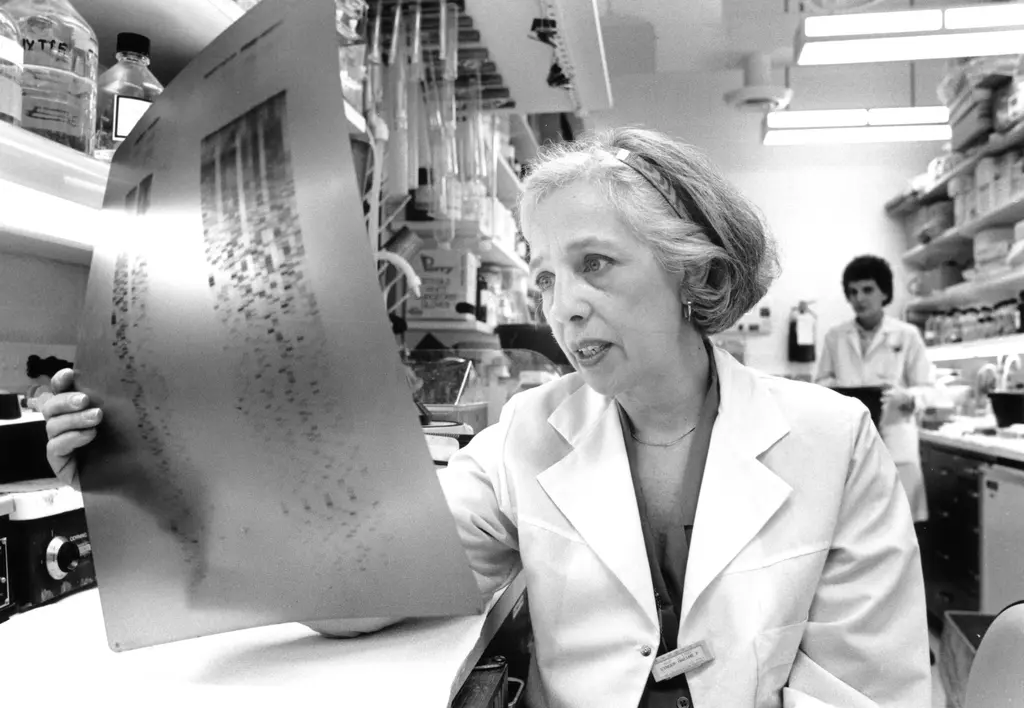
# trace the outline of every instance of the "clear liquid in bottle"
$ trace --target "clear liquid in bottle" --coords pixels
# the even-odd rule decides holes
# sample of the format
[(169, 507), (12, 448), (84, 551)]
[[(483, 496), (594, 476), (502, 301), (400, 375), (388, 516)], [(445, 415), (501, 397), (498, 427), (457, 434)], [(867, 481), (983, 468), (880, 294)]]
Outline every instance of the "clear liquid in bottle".
[(0, 121), (17, 126), (21, 125), (23, 55), (21, 35), (17, 25), (11, 17), (0, 6)]
[(149, 39), (142, 35), (130, 33), (119, 33), (117, 39), (117, 63), (101, 75), (98, 82), (98, 119), (93, 154), (98, 159), (112, 161), (116, 149), (124, 140), (155, 98), (163, 92), (163, 87), (149, 69)]
[(98, 43), (92, 29), (67, 0), (10, 0), (3, 6), (16, 22), (21, 33), (25, 64), (22, 77), (22, 127), (86, 154), (91, 152), (95, 126), (96, 82), (98, 71)]

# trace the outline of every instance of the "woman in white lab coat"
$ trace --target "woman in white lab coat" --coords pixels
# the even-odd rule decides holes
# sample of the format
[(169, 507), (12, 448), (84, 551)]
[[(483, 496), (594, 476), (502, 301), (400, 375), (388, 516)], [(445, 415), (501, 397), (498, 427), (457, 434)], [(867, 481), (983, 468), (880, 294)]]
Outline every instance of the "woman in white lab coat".
[(854, 320), (836, 326), (827, 332), (815, 379), (817, 383), (832, 387), (884, 386), (882, 414), (879, 425), (882, 436), (896, 465), (916, 524), (928, 521), (928, 509), (921, 467), (915, 411), (922, 409), (935, 392), (932, 367), (926, 355), (924, 342), (917, 328), (908, 323), (886, 316), (883, 308), (891, 302), (893, 293), (893, 273), (884, 259), (869, 255), (855, 258), (844, 269), (842, 280), (844, 292), (855, 314)]
[[(492, 594), (523, 571), (529, 595), (535, 650), (526, 694), (531, 708), (607, 707), (856, 708), (863, 706), (929, 708), (930, 690), (923, 585), (911, 519), (894, 469), (863, 406), (823, 388), (760, 374), (711, 346), (707, 337), (730, 327), (765, 294), (776, 267), (773, 245), (757, 212), (690, 147), (650, 130), (625, 129), (562, 146), (542, 159), (526, 181), (521, 213), (523, 230), (531, 245), (531, 271), (554, 335), (577, 372), (512, 397), (497, 424), (479, 433), (438, 475), (480, 590)], [(87, 402), (73, 399), (71, 372), (61, 372), (46, 412), (51, 465), (65, 479), (76, 473), (73, 451), (96, 435)], [(323, 634), (347, 635), (353, 622), (311, 622)]]

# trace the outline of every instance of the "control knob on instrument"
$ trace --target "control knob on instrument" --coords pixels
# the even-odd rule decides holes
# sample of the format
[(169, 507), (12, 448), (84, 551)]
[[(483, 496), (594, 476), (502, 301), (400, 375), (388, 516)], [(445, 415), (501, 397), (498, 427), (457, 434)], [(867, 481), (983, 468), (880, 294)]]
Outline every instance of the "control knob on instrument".
[(64, 578), (77, 567), (80, 562), (91, 555), (91, 543), (85, 538), (74, 541), (61, 536), (55, 536), (47, 546), (45, 560), (47, 571), (53, 579), (60, 580)]

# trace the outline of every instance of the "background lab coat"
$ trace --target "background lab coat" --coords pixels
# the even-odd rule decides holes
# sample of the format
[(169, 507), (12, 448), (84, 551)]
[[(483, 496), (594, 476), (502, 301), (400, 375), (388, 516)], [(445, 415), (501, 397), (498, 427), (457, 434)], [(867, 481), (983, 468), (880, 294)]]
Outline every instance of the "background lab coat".
[[(924, 342), (918, 330), (911, 324), (885, 316), (879, 331), (866, 353), (862, 355), (857, 326), (853, 320), (830, 329), (826, 335), (815, 381), (826, 386), (856, 387), (889, 384), (907, 389), (916, 401), (915, 411), (920, 411), (936, 398), (933, 369), (926, 355)], [(920, 459), (918, 431), (915, 413), (904, 413), (895, 406), (885, 405), (883, 409), (879, 428), (891, 455), (896, 464), (916, 522), (928, 521), (928, 510)]]
[[(884, 708), (931, 708), (928, 636), (920, 559), (907, 502), (892, 462), (864, 407), (821, 386), (759, 375), (716, 348), (721, 397), (700, 493), (684, 589), (678, 645), (707, 641), (716, 659), (688, 676), (696, 707)], [(438, 473), (469, 559), (484, 592), (500, 589), (521, 565), (526, 575), (535, 644), (527, 695), (531, 708), (628, 708), (637, 704), (654, 661), (659, 634), (651, 577), (619, 417), (613, 400), (598, 394), (575, 374), (515, 396), (504, 408), (500, 421), (474, 438)]]

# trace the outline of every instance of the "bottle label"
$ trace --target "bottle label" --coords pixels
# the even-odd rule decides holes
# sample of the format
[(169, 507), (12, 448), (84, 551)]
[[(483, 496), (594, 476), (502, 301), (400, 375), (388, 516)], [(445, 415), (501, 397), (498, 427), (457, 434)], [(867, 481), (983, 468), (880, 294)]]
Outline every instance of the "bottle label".
[(22, 97), (21, 88), (19, 84), (11, 78), (0, 74), (0, 116), (8, 116), (14, 119), (19, 124), (22, 118)]
[(152, 103), (143, 99), (117, 95), (115, 99), (113, 121), (113, 140), (125, 140)]
[(78, 115), (68, 110), (67, 104), (30, 94), (23, 97), (22, 127), (35, 132), (51, 132), (73, 136), (79, 135), (81, 131), (79, 126), (80, 120)]
[(22, 46), (24, 50), (24, 60), (26, 64), (68, 70), (71, 64), (71, 45), (51, 38), (41, 37), (31, 38), (25, 36), (22, 40)]
[(15, 40), (4, 37), (0, 37), (0, 67), (5, 62), (12, 64), (19, 69), (23, 68), (24, 60), (24, 52), (22, 48)]

